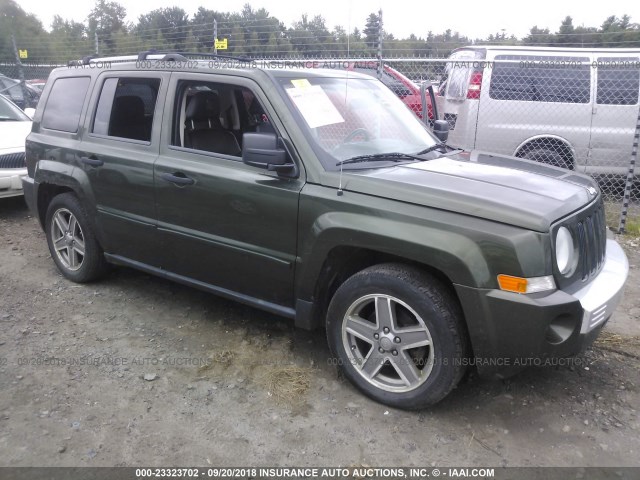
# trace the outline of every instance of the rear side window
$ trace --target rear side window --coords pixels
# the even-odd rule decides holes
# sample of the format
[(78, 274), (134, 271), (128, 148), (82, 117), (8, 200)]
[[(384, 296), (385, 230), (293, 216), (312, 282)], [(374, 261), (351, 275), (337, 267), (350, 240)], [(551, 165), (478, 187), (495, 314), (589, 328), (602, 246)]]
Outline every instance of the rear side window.
[(640, 62), (640, 58), (598, 58), (597, 63), (597, 91), (596, 104), (623, 105), (634, 105), (638, 103), (640, 87), (640, 70), (639, 66)]
[(491, 75), (490, 97), (497, 100), (509, 100), (562, 103), (588, 103), (590, 99), (590, 70), (589, 57), (550, 57), (523, 55), (497, 55), (495, 59)]
[(161, 79), (153, 78), (127, 78), (119, 77), (106, 79), (103, 84), (93, 123), (92, 132), (101, 135), (138, 140), (149, 142), (151, 138), (151, 133), (156, 102)]
[(50, 92), (43, 115), (42, 122), (42, 127), (44, 128), (72, 133), (76, 133), (78, 130), (79, 120), (84, 102), (90, 83), (90, 77), (68, 77), (57, 79), (54, 84)]

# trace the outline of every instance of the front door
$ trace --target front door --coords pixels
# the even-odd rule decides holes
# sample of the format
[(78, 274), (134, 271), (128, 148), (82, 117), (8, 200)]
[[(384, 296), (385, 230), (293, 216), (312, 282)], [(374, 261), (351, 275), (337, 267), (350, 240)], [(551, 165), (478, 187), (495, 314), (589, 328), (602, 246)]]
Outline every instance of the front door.
[(154, 169), (159, 234), (163, 245), (162, 269), (216, 287), (221, 292), (292, 308), (294, 268), (296, 256), (298, 204), (299, 193), (304, 183), (303, 178), (283, 178), (274, 173), (244, 164), (241, 159), (242, 133), (270, 129), (283, 136), (284, 131), (273, 123), (274, 116), (262, 92), (248, 79), (229, 80), (230, 76), (173, 73), (165, 109), (172, 116), (165, 121), (160, 155)]

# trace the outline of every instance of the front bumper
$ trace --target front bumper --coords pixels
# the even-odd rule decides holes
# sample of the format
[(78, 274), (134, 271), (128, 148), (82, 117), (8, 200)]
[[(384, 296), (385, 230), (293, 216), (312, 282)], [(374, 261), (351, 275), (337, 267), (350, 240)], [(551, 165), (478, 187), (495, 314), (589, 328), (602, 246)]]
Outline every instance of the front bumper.
[(551, 293), (524, 295), (498, 290), (477, 289), (458, 285), (455, 286), (464, 310), (473, 349), (472, 363), (482, 375), (510, 376), (528, 365), (556, 364), (548, 359), (572, 356), (585, 349), (594, 341), (602, 327), (611, 317), (621, 299), (629, 268), (626, 256), (617, 242), (609, 239), (607, 243), (605, 262), (599, 274), (589, 282), (565, 291), (557, 290)]
[(23, 194), (21, 178), (27, 175), (27, 168), (21, 168), (15, 169), (0, 169), (0, 198), (15, 196)]

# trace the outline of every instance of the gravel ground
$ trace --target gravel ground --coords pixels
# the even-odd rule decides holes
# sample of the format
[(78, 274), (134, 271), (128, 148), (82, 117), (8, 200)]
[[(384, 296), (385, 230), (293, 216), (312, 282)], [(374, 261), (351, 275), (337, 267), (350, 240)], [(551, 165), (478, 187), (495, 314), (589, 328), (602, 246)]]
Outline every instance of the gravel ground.
[(596, 345), (571, 365), (530, 369), (507, 381), (490, 381), (470, 375), (445, 401), (433, 408), (419, 412), (396, 411), (366, 399), (339, 376), (331, 364), (323, 333), (296, 331), (290, 321), (129, 269), (115, 269), (104, 282), (76, 286), (59, 275), (50, 257), (42, 231), (20, 198), (0, 200), (0, 460), (1, 466), (207, 466), (274, 465), (475, 466), (640, 466), (640, 380), (640, 239), (622, 238), (632, 267), (624, 301)]

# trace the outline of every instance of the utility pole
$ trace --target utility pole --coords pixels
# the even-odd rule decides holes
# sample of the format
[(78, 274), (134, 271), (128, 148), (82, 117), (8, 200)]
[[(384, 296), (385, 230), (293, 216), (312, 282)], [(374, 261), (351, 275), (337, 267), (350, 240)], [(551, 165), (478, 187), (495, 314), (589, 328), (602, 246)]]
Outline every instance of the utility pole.
[(94, 31), (95, 49), (95, 54), (98, 55), (99, 55), (99, 43), (97, 31), (95, 33)]
[(217, 21), (215, 18), (213, 23), (214, 27), (214, 54), (217, 54), (217, 45), (216, 47), (217, 39)]
[(377, 76), (381, 80), (383, 72), (382, 53), (383, 31), (383, 23), (382, 8), (379, 11), (379, 18), (378, 41), (378, 46), (377, 57), (378, 63)]

